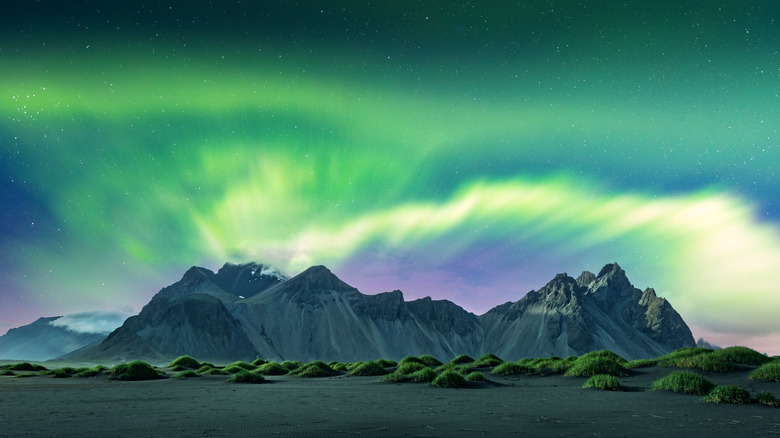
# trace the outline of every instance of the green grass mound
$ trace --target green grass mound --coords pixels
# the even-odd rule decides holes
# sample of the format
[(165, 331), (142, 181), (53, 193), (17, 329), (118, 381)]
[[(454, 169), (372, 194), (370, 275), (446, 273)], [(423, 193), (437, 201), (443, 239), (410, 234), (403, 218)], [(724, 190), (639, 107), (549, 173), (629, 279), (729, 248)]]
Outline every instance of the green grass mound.
[(383, 368), (394, 367), (398, 365), (398, 363), (392, 360), (386, 359), (380, 359), (376, 361), (376, 362), (380, 364)]
[(422, 359), (414, 356), (407, 356), (402, 359), (397, 364), (399, 367), (405, 365), (409, 363), (414, 363), (422, 365), (427, 365)]
[(564, 374), (566, 376), (590, 377), (595, 375), (602, 374), (617, 376), (625, 376), (629, 375), (629, 371), (617, 360), (613, 356), (605, 354), (603, 355), (591, 355), (590, 353), (580, 357), (568, 368)]
[(421, 369), (412, 373), (408, 376), (413, 382), (418, 383), (431, 383), (437, 377), (437, 373), (429, 367), (425, 368)]
[[(207, 367), (204, 369), (202, 368), (197, 371), (200, 375), (229, 375), (232, 374), (222, 369), (216, 368)], [(242, 370), (237, 371), (241, 373)]]
[(479, 382), (488, 381), (483, 373), (478, 371), (474, 371), (465, 376), (466, 381), (470, 382), (474, 382), (481, 381)]
[(266, 383), (267, 381), (262, 375), (251, 371), (244, 370), (234, 374), (229, 378), (227, 380), (228, 383), (244, 383), (257, 384)]
[(39, 376), (37, 372), (27, 372), (29, 373), (24, 373), (15, 375), (16, 378), (23, 378)]
[(618, 363), (622, 365), (628, 362), (624, 358), (613, 352), (609, 350), (598, 350), (596, 351), (592, 351), (583, 355), (576, 359), (578, 361), (586, 359), (597, 358), (602, 359), (611, 360)]
[(0, 370), (0, 375), (7, 376), (12, 376), (16, 374), (12, 371), (7, 369), (2, 369), (4, 370)]
[(178, 372), (175, 376), (176, 378), (180, 379), (184, 379), (196, 377), (200, 377), (202, 375), (197, 372), (198, 371), (193, 370), (189, 369), (191, 370), (186, 370)]
[(708, 393), (702, 400), (706, 402), (719, 403), (742, 404), (747, 404), (751, 403), (750, 393), (746, 389), (733, 385), (725, 385), (723, 386), (717, 386)]
[(62, 368), (58, 369), (51, 370), (50, 374), (55, 378), (68, 378), (72, 377), (72, 373), (65, 369)]
[(439, 375), (430, 383), (434, 386), (442, 388), (467, 388), (471, 386), (469, 382), (466, 380), (462, 374), (452, 371), (446, 371)]
[(116, 365), (110, 372), (110, 378), (115, 380), (132, 381), (151, 380), (163, 378), (164, 374), (155, 369), (147, 363), (142, 361), (137, 360), (130, 362)]
[(201, 363), (196, 360), (190, 356), (186, 355), (177, 358), (170, 362), (167, 366), (167, 368), (175, 368), (179, 367), (187, 369), (197, 369), (201, 367)]
[(85, 378), (94, 377), (100, 374), (104, 371), (108, 370), (108, 368), (99, 364), (98, 366), (88, 369), (84, 369), (74, 374), (73, 373), (73, 377), (80, 378)]
[(443, 363), (436, 358), (431, 355), (422, 355), (418, 357), (422, 362), (431, 367), (437, 367), (441, 365)]
[(334, 370), (328, 365), (321, 361), (315, 361), (304, 365), (298, 369), (289, 373), (291, 374), (300, 377), (316, 378), (321, 377), (327, 377), (336, 374), (335, 370)]
[(742, 346), (732, 346), (734, 347), (729, 347), (710, 353), (714, 356), (721, 357), (725, 360), (739, 364), (758, 366), (771, 362), (771, 358), (750, 348)]
[(771, 407), (780, 407), (780, 402), (773, 393), (766, 392), (762, 392), (757, 395), (757, 399), (758, 403)]
[(281, 366), (285, 368), (289, 371), (293, 371), (303, 366), (303, 362), (286, 360), (280, 364)]
[(265, 360), (261, 358), (258, 358), (251, 362), (251, 363), (253, 366), (258, 367), (268, 362), (268, 361)]
[(571, 366), (571, 362), (556, 356), (553, 356), (548, 358), (528, 360), (519, 361), (518, 363), (522, 365), (530, 366), (541, 372), (545, 372), (548, 370), (555, 374), (564, 374)]
[(655, 359), (640, 359), (636, 360), (630, 361), (623, 365), (625, 368), (630, 369), (642, 368), (651, 367), (657, 365), (658, 361)]
[(780, 361), (773, 361), (767, 363), (760, 366), (754, 370), (748, 375), (748, 379), (753, 380), (772, 382), (780, 382)]
[(402, 383), (410, 379), (404, 374), (397, 372), (398, 371), (383, 376), (378, 380), (382, 383)]
[(489, 353), (482, 356), (475, 361), (472, 365), (474, 368), (481, 367), (488, 367), (492, 368), (501, 364), (505, 361), (495, 355), (491, 353)]
[(251, 364), (244, 361), (237, 361), (232, 363), (225, 366), (224, 368), (226, 369), (230, 367), (238, 367), (244, 370), (249, 371), (254, 371), (257, 367)]
[(255, 371), (253, 370), (248, 370), (239, 366), (234, 365), (225, 366), (222, 370), (229, 374), (234, 374), (238, 373), (242, 371)]
[(536, 369), (530, 366), (526, 365), (522, 365), (518, 363), (514, 362), (505, 362), (497, 366), (492, 369), (491, 373), (496, 374), (500, 374), (508, 376), (519, 375), (537, 375), (538, 373)]
[(274, 361), (261, 365), (254, 371), (263, 375), (284, 375), (289, 373), (289, 369)]
[(715, 386), (713, 383), (696, 373), (688, 371), (677, 371), (658, 379), (653, 382), (651, 389), (656, 390), (665, 390), (680, 393), (695, 395), (707, 395)]
[(450, 361), (451, 362), (449, 363), (462, 365), (463, 364), (469, 364), (474, 362), (474, 359), (467, 355), (463, 354), (457, 356)]
[(592, 376), (583, 384), (582, 388), (594, 388), (602, 390), (617, 391), (623, 390), (623, 388), (616, 377), (611, 375), (600, 374)]
[(7, 369), (14, 371), (27, 371), (34, 372), (47, 371), (47, 368), (43, 366), (26, 362), (22, 362), (24, 363), (10, 364)]
[(376, 361), (366, 361), (351, 370), (348, 374), (352, 376), (378, 376), (388, 374), (384, 367)]
[(695, 367), (708, 372), (727, 373), (737, 371), (743, 368), (738, 364), (730, 360), (728, 356), (719, 354), (716, 352), (714, 353), (703, 354), (696, 357), (694, 361)]
[(405, 363), (399, 364), (395, 372), (402, 374), (410, 374), (425, 368), (431, 368), (427, 365), (419, 362), (407, 362)]
[(697, 368), (697, 357), (701, 355), (706, 355), (714, 352), (714, 350), (700, 347), (694, 347), (690, 348), (681, 348), (661, 357), (657, 358), (657, 364), (662, 367)]
[(347, 372), (348, 370), (346, 364), (337, 361), (333, 361), (328, 363), (328, 367), (329, 366), (334, 370), (340, 372)]

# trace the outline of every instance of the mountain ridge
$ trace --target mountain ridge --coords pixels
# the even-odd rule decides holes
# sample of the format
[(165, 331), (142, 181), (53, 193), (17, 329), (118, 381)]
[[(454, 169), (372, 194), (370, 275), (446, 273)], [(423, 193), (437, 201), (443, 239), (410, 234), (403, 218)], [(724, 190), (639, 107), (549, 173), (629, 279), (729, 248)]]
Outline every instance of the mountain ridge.
[[(442, 357), (453, 357), (458, 354), (480, 355), (490, 351), (510, 360), (531, 357), (580, 355), (590, 350), (608, 348), (628, 359), (659, 356), (677, 348), (696, 345), (690, 330), (666, 299), (657, 297), (653, 288), (642, 291), (633, 287), (618, 263), (604, 265), (598, 275), (585, 271), (576, 280), (563, 272), (537, 291), (531, 291), (517, 301), (501, 304), (480, 315), (476, 315), (447, 300), (434, 300), (428, 297), (406, 302), (400, 290), (368, 296), (344, 282), (324, 266), (313, 266), (290, 278), (269, 273), (259, 264), (226, 265), (216, 273), (204, 268), (191, 267), (180, 280), (157, 293), (138, 315), (131, 317), (107, 339), (66, 355), (62, 359), (92, 360), (131, 357), (173, 358), (185, 354), (216, 361), (262, 358), (273, 359), (357, 361), (384, 357), (396, 360), (408, 355), (431, 354)], [(262, 280), (253, 280), (259, 272), (266, 272)]]

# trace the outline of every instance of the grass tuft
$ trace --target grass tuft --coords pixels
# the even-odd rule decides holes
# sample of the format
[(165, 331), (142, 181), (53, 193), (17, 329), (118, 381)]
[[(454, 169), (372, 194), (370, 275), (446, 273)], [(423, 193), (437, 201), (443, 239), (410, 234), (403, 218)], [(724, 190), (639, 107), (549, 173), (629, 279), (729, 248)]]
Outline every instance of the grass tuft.
[(257, 367), (251, 364), (244, 361), (236, 361), (232, 363), (225, 366), (224, 369), (226, 369), (232, 367), (237, 367), (247, 371), (254, 371)]
[(177, 358), (170, 362), (167, 366), (167, 368), (174, 368), (197, 369), (201, 367), (201, 363), (190, 356), (185, 355)]
[(289, 371), (293, 371), (303, 366), (303, 362), (286, 360), (280, 364), (283, 367)]
[(134, 381), (147, 380), (152, 380), (162, 378), (163, 374), (147, 363), (142, 361), (137, 360), (130, 362), (116, 365), (111, 371), (110, 378), (116, 380)]
[(432, 381), (432, 385), (437, 387), (444, 388), (466, 388), (472, 386), (466, 380), (462, 374), (452, 371), (446, 371), (439, 375)]
[(402, 373), (396, 372), (391, 373), (381, 377), (379, 380), (382, 383), (402, 383), (410, 379)]
[(227, 380), (228, 383), (246, 383), (255, 384), (266, 383), (267, 381), (262, 375), (251, 371), (244, 370), (234, 374), (229, 378)]
[(759, 366), (772, 361), (771, 358), (752, 349), (742, 346), (733, 346), (714, 351), (711, 355), (721, 357), (728, 361), (740, 364), (756, 366)]
[(518, 363), (514, 362), (505, 362), (493, 368), (491, 372), (494, 374), (500, 374), (509, 376), (512, 375), (537, 375), (538, 371), (532, 367), (527, 365), (522, 365)]
[(754, 370), (748, 375), (748, 379), (753, 380), (772, 382), (780, 382), (780, 361), (773, 361), (764, 364), (760, 366)]
[(664, 390), (693, 395), (706, 395), (716, 386), (711, 382), (699, 374), (689, 371), (677, 371), (654, 381), (652, 385), (652, 390)]
[(431, 368), (427, 365), (419, 362), (404, 362), (406, 363), (399, 364), (395, 372), (402, 374), (410, 374), (414, 372), (418, 371), (424, 368)]
[(492, 368), (501, 364), (505, 361), (495, 355), (491, 353), (487, 353), (475, 361), (472, 365), (472, 367), (488, 367)]
[(747, 404), (751, 403), (750, 393), (746, 389), (733, 385), (724, 385), (722, 386), (717, 386), (708, 393), (703, 399), (704, 402), (739, 404)]
[(620, 363), (626, 363), (625, 360), (614, 354), (593, 354), (589, 353), (578, 358), (567, 370), (564, 374), (566, 376), (571, 376), (588, 377), (600, 374), (616, 376), (627, 376), (630, 372)]
[(431, 355), (422, 355), (418, 357), (422, 362), (431, 367), (437, 367), (441, 365), (443, 363), (436, 358)]
[(602, 390), (617, 391), (621, 391), (624, 389), (615, 376), (602, 374), (598, 374), (590, 377), (582, 386), (584, 388), (594, 388)]
[(211, 368), (209, 367), (204, 369), (202, 368), (197, 371), (197, 372), (202, 375), (228, 375), (232, 374), (222, 369), (216, 368)]
[(261, 358), (258, 358), (251, 362), (251, 363), (253, 366), (258, 367), (268, 362), (268, 361), (265, 360)]
[(255, 371), (260, 374), (267, 375), (284, 375), (289, 373), (289, 369), (274, 361), (261, 365)]
[(414, 363), (422, 365), (427, 365), (422, 359), (414, 356), (407, 356), (402, 359), (397, 364), (399, 367), (409, 363)]
[(315, 361), (307, 364), (294, 371), (290, 372), (290, 374), (301, 377), (315, 378), (333, 376), (336, 372), (329, 366), (321, 361)]
[(409, 377), (413, 382), (418, 383), (430, 383), (437, 377), (437, 373), (429, 367), (425, 368), (421, 369), (410, 374), (409, 373)]
[(18, 371), (29, 371), (34, 372), (47, 371), (46, 367), (36, 364), (31, 364), (27, 362), (13, 364), (8, 367), (9, 370)]
[(394, 367), (398, 365), (398, 363), (392, 360), (386, 359), (380, 359), (376, 361), (376, 362), (380, 364), (383, 368)]
[(175, 376), (176, 378), (180, 379), (184, 379), (196, 377), (200, 377), (202, 375), (200, 374), (194, 370), (189, 369), (191, 370), (186, 370), (178, 372)]
[(780, 407), (780, 403), (776, 397), (773, 393), (766, 392), (762, 392), (757, 395), (757, 399), (758, 403), (771, 407)]
[(639, 359), (637, 360), (630, 361), (623, 365), (625, 368), (630, 369), (650, 367), (657, 365), (658, 361), (655, 359)]
[(476, 371), (474, 371), (465, 376), (465, 379), (470, 382), (482, 381), (486, 381), (487, 380), (485, 376), (482, 372)]
[(378, 362), (372, 361), (364, 361), (359, 365), (351, 370), (348, 374), (352, 376), (378, 376), (387, 374), (387, 372)]
[(450, 361), (450, 363), (455, 364), (469, 364), (474, 362), (474, 359), (469, 356), (465, 354), (462, 354), (457, 356)]

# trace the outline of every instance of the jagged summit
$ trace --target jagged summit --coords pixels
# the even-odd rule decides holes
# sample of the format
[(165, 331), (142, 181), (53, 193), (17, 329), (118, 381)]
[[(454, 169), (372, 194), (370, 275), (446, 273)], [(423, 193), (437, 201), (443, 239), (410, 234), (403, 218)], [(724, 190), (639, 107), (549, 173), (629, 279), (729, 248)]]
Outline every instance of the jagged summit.
[(356, 289), (341, 280), (327, 268), (321, 265), (317, 265), (309, 268), (284, 283), (285, 288), (303, 288), (308, 290), (343, 291), (354, 291)]

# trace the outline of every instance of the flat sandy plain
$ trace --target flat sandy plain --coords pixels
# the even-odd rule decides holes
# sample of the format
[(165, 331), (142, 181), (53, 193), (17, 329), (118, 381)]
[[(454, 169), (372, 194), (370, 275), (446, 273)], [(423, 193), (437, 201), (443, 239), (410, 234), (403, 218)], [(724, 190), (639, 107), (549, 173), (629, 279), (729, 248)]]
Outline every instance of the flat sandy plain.
[[(226, 376), (205, 376), (183, 380), (174, 378), (134, 382), (109, 380), (105, 375), (89, 378), (54, 378), (47, 375), (23, 378), (0, 376), (0, 436), (71, 437), (97, 436), (114, 437), (190, 436), (209, 437), (258, 436), (393, 436), (432, 437), (472, 436), (562, 436), (691, 437), (780, 436), (780, 409), (757, 404), (743, 405), (723, 405), (701, 402), (702, 397), (649, 390), (653, 380), (676, 370), (672, 368), (649, 367), (634, 370), (632, 375), (619, 380), (632, 391), (614, 392), (580, 388), (586, 378), (557, 376), (537, 377), (501, 377), (485, 373), (491, 382), (481, 382), (471, 389), (444, 389), (416, 383), (380, 384), (377, 377), (346, 377), (307, 378), (269, 375), (267, 384), (226, 384)], [(737, 384), (749, 390), (754, 398), (758, 392), (771, 392), (780, 398), (780, 384), (750, 381), (745, 372), (722, 374), (700, 372), (715, 384)]]

